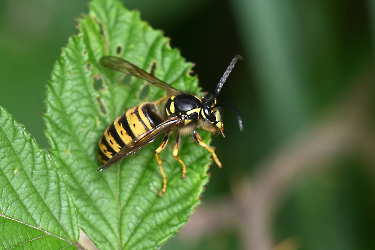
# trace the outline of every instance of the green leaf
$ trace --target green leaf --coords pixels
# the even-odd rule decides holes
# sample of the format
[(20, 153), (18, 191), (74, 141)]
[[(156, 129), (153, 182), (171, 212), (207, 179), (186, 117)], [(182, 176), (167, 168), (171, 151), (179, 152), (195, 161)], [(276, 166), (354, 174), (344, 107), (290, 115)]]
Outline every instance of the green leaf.
[(51, 160), (44, 150), (40, 149), (33, 138), (27, 133), (23, 127), (19, 124), (8, 114), (6, 110), (0, 107), (0, 166), (1, 170), (0, 175), (0, 240), (5, 250), (22, 246), (25, 249), (42, 249), (42, 246), (49, 245), (51, 249), (77, 249), (72, 243), (78, 239), (78, 224), (72, 201), (68, 194), (66, 186), (58, 172), (54, 169)]
[[(173, 157), (171, 148), (167, 147), (160, 155), (164, 161), (163, 166), (168, 181), (166, 193), (159, 199), (158, 194), (162, 186), (162, 177), (154, 156), (155, 150), (161, 142), (160, 137), (134, 155), (102, 172), (96, 172), (100, 165), (97, 157), (98, 143), (105, 130), (115, 119), (129, 108), (139, 105), (141, 91), (148, 83), (133, 77), (129, 79), (122, 74), (105, 69), (97, 63), (103, 55), (117, 55), (149, 72), (155, 63), (155, 76), (177, 88), (190, 93), (200, 94), (196, 77), (189, 76), (192, 66), (182, 58), (179, 51), (171, 48), (161, 31), (154, 30), (141, 20), (138, 12), (126, 10), (118, 0), (94, 0), (90, 5), (90, 13), (79, 22), (80, 33), (69, 40), (53, 70), (52, 79), (47, 86), (47, 112), (44, 117), (47, 125), (46, 133), (50, 140), (52, 156), (63, 175), (72, 195), (79, 217), (80, 226), (100, 249), (156, 249), (176, 233), (187, 221), (189, 216), (200, 201), (200, 194), (208, 180), (207, 169), (211, 161), (209, 153), (190, 139), (183, 138), (179, 153), (188, 168), (185, 180), (181, 179), (182, 167)], [(152, 86), (148, 90), (147, 100), (156, 100), (166, 95), (163, 91)], [(199, 131), (203, 140), (209, 144), (211, 135), (206, 131)]]

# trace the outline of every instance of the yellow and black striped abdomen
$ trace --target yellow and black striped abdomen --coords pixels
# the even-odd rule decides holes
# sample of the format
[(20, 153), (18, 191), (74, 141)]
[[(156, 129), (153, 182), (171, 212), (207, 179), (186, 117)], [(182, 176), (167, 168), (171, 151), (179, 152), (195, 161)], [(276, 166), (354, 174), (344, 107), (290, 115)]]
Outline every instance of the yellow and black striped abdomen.
[(162, 120), (160, 113), (157, 107), (154, 103), (145, 103), (134, 108), (129, 110), (124, 114), (117, 118), (106, 130), (104, 134), (99, 142), (99, 150), (98, 155), (99, 159), (103, 164), (107, 161), (121, 149), (125, 146), (131, 141), (137, 138), (142, 134), (154, 128), (163, 121)]

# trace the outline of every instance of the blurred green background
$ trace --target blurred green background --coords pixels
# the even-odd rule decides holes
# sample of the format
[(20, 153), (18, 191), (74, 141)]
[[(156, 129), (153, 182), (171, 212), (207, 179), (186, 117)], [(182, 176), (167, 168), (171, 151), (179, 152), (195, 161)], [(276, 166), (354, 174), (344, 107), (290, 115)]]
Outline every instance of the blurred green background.
[[(375, 0), (349, 0), (282, 1), (274, 0), (199, 0), (161, 1), (139, 0), (135, 1), (123, 1), (127, 8), (139, 10), (143, 19), (156, 29), (161, 29), (171, 40), (172, 47), (180, 49), (183, 57), (196, 64), (194, 70), (204, 91), (212, 91), (234, 55), (239, 54), (245, 59), (238, 62), (219, 96), (220, 101), (230, 102), (238, 107), (243, 117), (244, 131), (240, 133), (235, 116), (230, 110), (224, 110), (225, 138), (218, 137), (212, 140), (224, 169), (211, 165), (212, 177), (204, 194), (203, 203), (178, 235), (164, 245), (161, 249), (320, 249), (375, 249), (375, 157), (374, 96)], [(75, 19), (88, 12), (87, 1), (12, 0), (0, 0), (0, 104), (20, 121), (43, 148), (47, 148), (48, 144), (43, 133), (45, 128), (43, 120), (45, 88), (54, 64), (69, 36), (77, 33)]]

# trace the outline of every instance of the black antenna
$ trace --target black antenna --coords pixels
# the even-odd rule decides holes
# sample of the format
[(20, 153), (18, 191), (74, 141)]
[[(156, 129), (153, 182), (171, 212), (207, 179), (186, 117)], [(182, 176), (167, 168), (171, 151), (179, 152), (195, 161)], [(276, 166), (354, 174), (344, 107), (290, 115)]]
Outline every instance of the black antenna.
[(236, 55), (233, 59), (228, 67), (224, 73), (217, 86), (215, 91), (214, 98), (216, 98), (220, 92), (227, 78), (232, 70), (238, 59), (242, 59), (243, 58), (239, 55)]
[(243, 127), (242, 118), (240, 113), (238, 109), (233, 105), (229, 103), (225, 102), (220, 102), (215, 105), (215, 107), (226, 106), (232, 109), (235, 113), (237, 117), (240, 130), (241, 131), (243, 131)]

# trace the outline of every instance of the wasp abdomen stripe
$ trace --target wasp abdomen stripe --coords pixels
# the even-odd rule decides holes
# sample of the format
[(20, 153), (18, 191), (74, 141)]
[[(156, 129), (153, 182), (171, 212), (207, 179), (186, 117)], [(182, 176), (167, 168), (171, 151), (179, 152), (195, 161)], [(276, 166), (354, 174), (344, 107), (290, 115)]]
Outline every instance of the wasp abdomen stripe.
[(109, 160), (110, 158), (106, 155), (105, 155), (100, 149), (98, 153), (98, 157), (100, 161), (100, 162), (104, 163), (103, 164)]
[(136, 108), (131, 109), (126, 112), (126, 117), (128, 125), (132, 131), (135, 137), (136, 138), (144, 133), (148, 131), (147, 126), (146, 128), (143, 124), (145, 123), (139, 118), (138, 108), (139, 107), (134, 107)]
[(104, 135), (107, 141), (112, 148), (117, 152), (123, 147), (125, 146), (125, 144), (123, 140), (120, 137), (115, 127), (115, 124), (111, 124), (107, 129)]
[(127, 115), (129, 111), (125, 114), (124, 114), (117, 119), (119, 125), (123, 127), (126, 132), (132, 139), (132, 140), (136, 138), (136, 137), (133, 132), (129, 125), (128, 121), (127, 120)]
[(163, 121), (162, 119), (159, 111), (154, 103), (146, 103), (140, 106), (142, 113), (143, 113), (147, 119), (151, 127), (154, 128), (158, 125), (162, 123)]
[(106, 156), (106, 157), (111, 158), (116, 152), (109, 144), (106, 139), (105, 136), (103, 136), (99, 144), (100, 151)]
[[(148, 131), (152, 128), (148, 120), (145, 116), (143, 110), (142, 112), (142, 108), (140, 113), (139, 111), (139, 107), (144, 106), (142, 105), (140, 106), (135, 108), (134, 112), (137, 117), (139, 122), (142, 124), (146, 131)], [(146, 124), (147, 123), (149, 124)]]
[(125, 129), (122, 122), (121, 124), (120, 121), (122, 115), (115, 120), (113, 124), (117, 134), (120, 139), (123, 143), (125, 145), (129, 143), (129, 142), (133, 140), (133, 137), (129, 135), (129, 134)]

